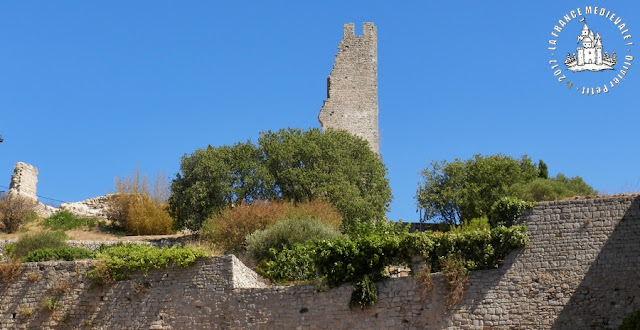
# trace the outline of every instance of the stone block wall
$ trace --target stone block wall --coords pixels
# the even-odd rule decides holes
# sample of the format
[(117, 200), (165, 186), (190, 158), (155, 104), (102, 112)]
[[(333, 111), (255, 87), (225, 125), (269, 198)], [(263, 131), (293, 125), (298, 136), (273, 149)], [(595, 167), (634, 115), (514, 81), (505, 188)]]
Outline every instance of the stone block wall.
[[(412, 277), (392, 278), (378, 284), (379, 300), (373, 307), (364, 310), (348, 308), (352, 288), (347, 285), (320, 292), (313, 285), (274, 287), (265, 285), (257, 275), (232, 256), (204, 259), (191, 268), (153, 271), (146, 276), (139, 274), (128, 280), (95, 288), (83, 274), (92, 266), (90, 261), (25, 264), (14, 283), (0, 283), (0, 328), (136, 328), (305, 329), (369, 329), (373, 328), (448, 329), (616, 329), (627, 315), (640, 307), (640, 196), (634, 195), (542, 203), (521, 219), (528, 225), (531, 242), (526, 248), (514, 251), (495, 269), (471, 272), (468, 286), (460, 303), (449, 308), (445, 303), (447, 292), (444, 282), (438, 274), (432, 275), (433, 287), (429, 292)], [(41, 305), (44, 298), (57, 296), (60, 304), (54, 311), (48, 311)], [(67, 290), (61, 290), (59, 283), (67, 283)]]
[(377, 29), (372, 22), (363, 23), (363, 34), (359, 36), (355, 35), (353, 23), (345, 24), (343, 28), (343, 38), (339, 45), (333, 68), (327, 81), (327, 98), (324, 102), (318, 118), (323, 129), (329, 128), (347, 131), (368, 141), (372, 150), (379, 153), (378, 106), (377, 61)]

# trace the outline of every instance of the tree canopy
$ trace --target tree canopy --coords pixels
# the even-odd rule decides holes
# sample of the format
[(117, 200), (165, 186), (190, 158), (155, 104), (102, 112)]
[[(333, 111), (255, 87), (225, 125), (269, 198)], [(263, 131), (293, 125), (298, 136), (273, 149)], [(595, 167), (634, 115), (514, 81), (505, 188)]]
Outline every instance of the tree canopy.
[(367, 142), (344, 131), (329, 130), (323, 133), (319, 130), (282, 129), (276, 132), (262, 132), (256, 146), (250, 142), (236, 144), (232, 146), (206, 147), (182, 158), (181, 171), (172, 182), (172, 194), (169, 200), (171, 214), (176, 218), (179, 227), (197, 230), (205, 219), (214, 213), (243, 201), (249, 203), (255, 200), (284, 199), (299, 202), (323, 198), (335, 205), (347, 221), (383, 219), (392, 198), (388, 180), (385, 176), (387, 170), (380, 157), (369, 148)]
[(559, 199), (579, 195), (589, 195), (597, 193), (579, 177), (568, 178), (559, 173), (555, 178), (548, 178), (547, 164), (540, 160), (537, 166), (526, 154), (518, 159), (499, 154), (484, 156), (478, 154), (467, 160), (456, 159), (452, 162), (432, 162), (430, 166), (422, 171), (422, 182), (419, 186), (417, 197), (418, 205), (425, 209), (427, 218), (453, 224), (479, 217), (489, 215), (492, 205), (502, 198), (511, 196), (526, 201), (538, 201)]

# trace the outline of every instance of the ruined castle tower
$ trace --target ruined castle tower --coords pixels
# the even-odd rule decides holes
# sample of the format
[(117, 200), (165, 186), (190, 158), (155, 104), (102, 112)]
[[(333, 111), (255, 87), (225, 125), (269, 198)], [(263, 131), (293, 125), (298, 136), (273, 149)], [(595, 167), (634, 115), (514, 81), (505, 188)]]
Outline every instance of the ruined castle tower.
[(345, 130), (368, 141), (372, 150), (379, 154), (378, 105), (377, 64), (377, 30), (375, 24), (366, 21), (363, 25), (363, 36), (356, 36), (353, 23), (344, 24), (343, 38), (339, 45), (333, 68), (327, 82), (327, 98), (324, 102), (318, 118), (324, 131), (328, 128)]
[(32, 198), (37, 200), (36, 191), (38, 171), (37, 168), (31, 165), (21, 162), (16, 163), (9, 188), (9, 193), (15, 192)]

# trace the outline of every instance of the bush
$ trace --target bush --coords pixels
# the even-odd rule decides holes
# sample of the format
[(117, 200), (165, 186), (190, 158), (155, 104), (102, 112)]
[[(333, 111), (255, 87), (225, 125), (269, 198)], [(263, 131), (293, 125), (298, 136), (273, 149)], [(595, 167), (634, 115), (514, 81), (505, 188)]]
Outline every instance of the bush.
[(241, 250), (246, 237), (256, 231), (266, 229), (281, 220), (291, 217), (310, 217), (337, 230), (340, 225), (342, 218), (336, 209), (328, 202), (321, 200), (295, 204), (290, 201), (255, 201), (250, 204), (244, 202), (232, 208), (228, 208), (208, 218), (202, 226), (200, 237), (214, 243), (220, 249), (233, 252)]
[(0, 196), (0, 229), (8, 233), (13, 233), (19, 230), (22, 225), (31, 215), (33, 210), (37, 203), (34, 199), (15, 193), (10, 193)]
[(464, 292), (466, 282), (467, 284), (469, 270), (466, 268), (464, 258), (459, 254), (453, 254), (453, 253), (440, 258), (441, 267), (445, 282), (449, 291), (447, 297), (447, 304), (451, 306), (457, 304), (462, 299)]
[(276, 283), (297, 282), (304, 282), (312, 280), (316, 277), (316, 270), (315, 261), (313, 257), (315, 249), (314, 244), (296, 244), (291, 248), (285, 249), (273, 256), (271, 260), (261, 263), (256, 270), (263, 276)]
[(0, 262), (0, 283), (8, 283), (12, 282), (15, 278), (21, 271), (21, 266), (19, 262), (15, 260), (11, 260), (4, 262)]
[(354, 285), (349, 305), (351, 309), (352, 308), (358, 306), (362, 309), (374, 305), (378, 298), (378, 290), (376, 285), (374, 281), (372, 281), (368, 275), (364, 275), (362, 279), (355, 284)]
[(52, 249), (64, 247), (68, 247), (65, 241), (67, 237), (63, 232), (41, 232), (33, 235), (27, 234), (20, 237), (17, 242), (6, 246), (5, 249), (8, 255), (17, 260), (26, 257), (30, 252), (41, 249), (48, 248), (52, 248)]
[(554, 178), (545, 179), (539, 178), (526, 183), (520, 183), (516, 184), (511, 187), (511, 194), (521, 199), (529, 201), (543, 201), (558, 200), (578, 196), (583, 196), (596, 195), (597, 191), (587, 184), (581, 177), (577, 176), (572, 178), (568, 178), (564, 175), (560, 173)]
[(496, 226), (500, 224), (506, 226), (511, 226), (517, 221), (518, 217), (524, 213), (527, 210), (537, 206), (537, 202), (528, 202), (515, 197), (502, 197), (492, 205), (489, 215), (491, 225)]
[(247, 253), (256, 260), (264, 260), (269, 258), (272, 253), (274, 254), (286, 248), (291, 248), (296, 243), (301, 243), (315, 239), (332, 239), (341, 236), (339, 231), (310, 217), (301, 218), (299, 217), (293, 217), (278, 222), (272, 226), (264, 230), (258, 230), (246, 237)]
[(80, 259), (89, 259), (93, 257), (93, 253), (86, 249), (74, 247), (63, 246), (56, 248), (44, 248), (33, 251), (31, 251), (23, 258), (23, 262), (32, 262), (51, 261), (55, 260), (70, 261)]
[(74, 229), (82, 227), (92, 228), (97, 224), (97, 219), (81, 218), (75, 217), (70, 211), (64, 210), (54, 214), (42, 222), (42, 225), (46, 228), (53, 230), (60, 230), (65, 231)]
[(474, 218), (468, 221), (464, 220), (459, 226), (453, 225), (450, 226), (450, 232), (463, 233), (480, 230), (490, 230), (490, 225), (487, 216), (484, 216), (479, 218)]
[(141, 174), (137, 165), (133, 175), (115, 179), (117, 193), (111, 196), (108, 202), (107, 218), (112, 222), (113, 226), (121, 228), (127, 232), (134, 235), (153, 235), (172, 234), (174, 231), (174, 221), (167, 211), (169, 191), (168, 182), (164, 177), (164, 172), (157, 174), (153, 186), (153, 190), (150, 186), (147, 176)]
[[(260, 267), (261, 274), (276, 282), (312, 280), (317, 274), (326, 280), (328, 285), (333, 287), (346, 283), (358, 284), (363, 291), (354, 295), (353, 304), (363, 305), (359, 299), (365, 295), (369, 298), (373, 298), (372, 291), (366, 291), (364, 280), (365, 276), (372, 281), (377, 281), (383, 278), (383, 271), (388, 265), (409, 264), (413, 255), (421, 255), (426, 259), (428, 268), (438, 271), (445, 267), (462, 266), (466, 270), (485, 269), (494, 267), (513, 249), (525, 246), (528, 242), (525, 226), (513, 226), (509, 228), (501, 226), (490, 229), (484, 228), (472, 230), (468, 229), (457, 232), (441, 233), (437, 232), (409, 233), (401, 228), (405, 226), (384, 221), (376, 224), (359, 224), (352, 236), (333, 239), (316, 240), (295, 245), (278, 253)], [(443, 258), (451, 255), (460, 256), (459, 260), (449, 260), (442, 262)]]
[(123, 228), (129, 233), (135, 235), (153, 235), (172, 234), (174, 231), (173, 226), (174, 222), (166, 210), (166, 205), (160, 204), (152, 199), (150, 195), (139, 193), (120, 193), (112, 195), (108, 202), (109, 208), (107, 216), (114, 226)]
[(640, 310), (636, 310), (623, 320), (622, 324), (619, 328), (619, 330), (636, 330), (640, 329)]
[(138, 271), (147, 272), (153, 269), (166, 268), (172, 265), (183, 267), (187, 267), (193, 264), (199, 258), (206, 257), (206, 253), (201, 250), (188, 247), (182, 247), (176, 246), (160, 248), (146, 245), (125, 243), (103, 248), (96, 253), (96, 258), (103, 262), (87, 273), (88, 277), (93, 279), (100, 283), (104, 283), (113, 280), (119, 280), (129, 278), (132, 272)]

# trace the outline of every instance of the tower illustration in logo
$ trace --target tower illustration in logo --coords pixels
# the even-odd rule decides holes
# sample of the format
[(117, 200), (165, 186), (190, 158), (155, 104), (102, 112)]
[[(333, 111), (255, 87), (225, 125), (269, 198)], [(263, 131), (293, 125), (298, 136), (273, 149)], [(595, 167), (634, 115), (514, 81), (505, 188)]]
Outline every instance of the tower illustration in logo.
[(567, 67), (567, 69), (576, 72), (587, 70), (591, 71), (614, 70), (613, 66), (617, 63), (616, 52), (612, 52), (611, 56), (606, 52), (603, 53), (603, 49), (602, 38), (598, 32), (594, 35), (593, 30), (589, 29), (585, 18), (583, 18), (579, 21), (584, 23), (581, 33), (578, 37), (577, 42), (579, 45), (582, 41), (582, 47), (578, 46), (576, 49), (577, 57), (575, 52), (573, 55), (568, 53), (564, 63)]

